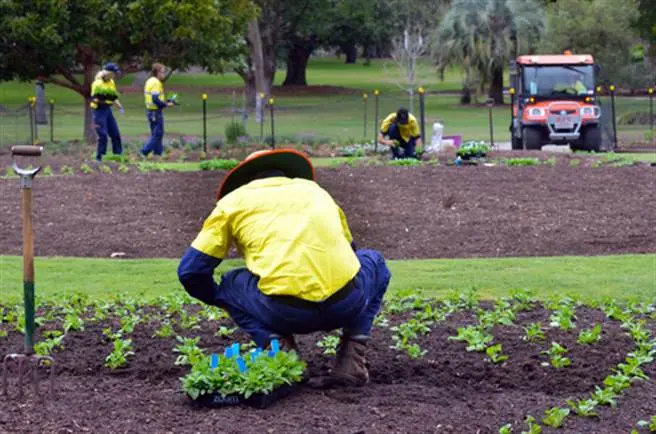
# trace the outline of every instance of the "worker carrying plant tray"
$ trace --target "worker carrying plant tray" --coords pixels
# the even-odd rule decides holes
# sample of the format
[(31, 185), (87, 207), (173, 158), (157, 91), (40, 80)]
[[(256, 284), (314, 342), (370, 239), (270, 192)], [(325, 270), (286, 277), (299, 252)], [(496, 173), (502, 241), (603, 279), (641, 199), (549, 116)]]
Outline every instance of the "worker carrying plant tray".
[[(267, 348), (273, 339), (279, 339), (282, 349), (299, 351), (293, 335), (341, 329), (342, 333), (334, 368), (329, 375), (310, 379), (310, 386), (325, 387), (336, 385), (363, 386), (370, 380), (364, 356), (374, 320), (380, 309), (391, 275), (383, 257), (378, 251), (356, 248), (344, 212), (328, 193), (315, 182), (315, 171), (309, 159), (298, 151), (287, 149), (254, 152), (228, 173), (218, 188), (216, 206), (183, 256), (178, 267), (179, 280), (189, 294), (205, 303), (225, 309), (240, 328), (249, 333), (260, 348)], [(233, 244), (243, 256), (247, 267), (226, 271), (218, 284), (213, 280), (214, 270), (228, 254)]]

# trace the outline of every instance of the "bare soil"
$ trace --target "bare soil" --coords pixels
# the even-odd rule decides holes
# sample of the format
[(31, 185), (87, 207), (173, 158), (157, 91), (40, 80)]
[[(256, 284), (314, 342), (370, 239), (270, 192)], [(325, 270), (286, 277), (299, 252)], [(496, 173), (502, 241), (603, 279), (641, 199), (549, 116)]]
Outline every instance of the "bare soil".
[[(518, 256), (591, 255), (656, 252), (656, 232), (653, 225), (656, 212), (656, 169), (646, 164), (626, 167), (596, 167), (588, 157), (575, 168), (570, 161), (579, 157), (558, 157), (553, 167), (545, 164), (533, 167), (457, 167), (444, 164), (418, 167), (348, 167), (318, 169), (318, 181), (344, 209), (358, 246), (379, 249), (388, 258), (502, 257)], [(118, 173), (116, 163), (111, 163), (113, 174), (97, 173), (80, 173), (78, 160), (75, 175), (60, 175), (61, 165), (73, 164), (67, 156), (49, 156), (42, 165), (52, 165), (56, 176), (38, 175), (34, 183), (34, 201), (35, 253), (39, 256), (75, 256), (108, 257), (115, 252), (123, 252), (127, 258), (152, 257), (179, 257), (195, 236), (214, 205), (215, 190), (226, 172), (162, 173), (141, 173), (132, 165), (127, 173)], [(17, 178), (0, 178), (0, 224), (3, 228), (0, 240), (0, 254), (21, 254), (20, 184)], [(8, 159), (5, 154), (0, 160), (6, 168)], [(517, 157), (537, 154), (517, 153)]]
[[(244, 408), (196, 409), (181, 391), (179, 379), (189, 368), (174, 365), (175, 338), (152, 338), (160, 323), (153, 317), (138, 325), (130, 336), (136, 354), (127, 367), (114, 371), (103, 366), (104, 359), (111, 351), (111, 345), (101, 333), (107, 325), (116, 330), (118, 320), (94, 324), (87, 318), (84, 332), (69, 332), (64, 339), (64, 349), (55, 351), (57, 371), (56, 395), (37, 402), (28, 388), (23, 399), (16, 396), (15, 365), (10, 365), (10, 397), (0, 397), (0, 432), (144, 432), (391, 433), (476, 433), (495, 433), (503, 424), (512, 423), (516, 433), (527, 427), (522, 422), (529, 413), (540, 420), (545, 410), (555, 406), (566, 406), (565, 399), (587, 397), (634, 346), (617, 322), (606, 319), (603, 312), (581, 307), (577, 311), (577, 329), (569, 332), (546, 328), (546, 341), (540, 344), (523, 341), (524, 326), (532, 322), (548, 323), (549, 311), (541, 308), (519, 314), (513, 326), (496, 326), (492, 333), (510, 358), (498, 366), (486, 360), (484, 354), (465, 351), (465, 344), (447, 339), (457, 334), (457, 328), (473, 321), (471, 313), (460, 312), (433, 326), (431, 333), (417, 341), (427, 352), (423, 358), (413, 360), (393, 349), (390, 328), (375, 327), (368, 353), (371, 381), (366, 387), (319, 390), (304, 387), (297, 393), (264, 410)], [(656, 400), (656, 367), (653, 362), (644, 369), (651, 380), (637, 382), (619, 399), (617, 408), (599, 407), (599, 417), (587, 418), (571, 415), (558, 433), (609, 433), (629, 432), (636, 422), (653, 414)], [(234, 341), (247, 342), (246, 336), (239, 331), (229, 338), (214, 337), (215, 332), (224, 321), (204, 321), (199, 330), (183, 330), (176, 326), (176, 332), (184, 336), (201, 336), (200, 346), (210, 352), (220, 352)], [(315, 344), (321, 334), (300, 337), (300, 349), (312, 375), (325, 374), (332, 364), (332, 356), (325, 356)], [(568, 348), (572, 366), (560, 369), (541, 365), (548, 358), (540, 353), (550, 346), (552, 340)], [(602, 341), (586, 347), (576, 343), (578, 330), (602, 323)], [(10, 330), (8, 338), (0, 339), (0, 354), (22, 350), (22, 335)], [(390, 326), (404, 320), (407, 315), (389, 316)], [(61, 328), (61, 324), (49, 323), (45, 328)]]

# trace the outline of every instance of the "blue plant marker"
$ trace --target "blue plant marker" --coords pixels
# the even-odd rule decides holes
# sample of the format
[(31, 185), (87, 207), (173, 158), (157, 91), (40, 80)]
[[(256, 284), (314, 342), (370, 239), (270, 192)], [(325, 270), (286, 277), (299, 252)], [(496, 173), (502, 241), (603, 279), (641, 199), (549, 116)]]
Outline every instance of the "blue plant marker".
[(280, 346), (279, 348), (279, 343), (278, 339), (273, 339), (271, 342), (271, 348), (274, 354), (278, 352), (279, 352)]
[(250, 354), (251, 360), (251, 362), (255, 362), (257, 358), (258, 354), (257, 350), (253, 349), (255, 350), (251, 350)]
[(225, 350), (225, 357), (228, 358), (232, 358), (233, 354), (232, 348), (231, 347), (227, 347)]
[(240, 353), (240, 344), (238, 343), (233, 343), (232, 346), (232, 351), (233, 357), (239, 357)]
[(211, 370), (212, 369), (216, 369), (218, 366), (219, 359), (219, 355), (217, 354), (211, 354), (210, 363)]
[(247, 368), (244, 360), (242, 357), (238, 357), (237, 360), (237, 362), (240, 372), (245, 372)]
[(271, 358), (273, 358), (275, 355), (277, 353), (272, 350), (271, 349), (268, 353), (268, 356)]

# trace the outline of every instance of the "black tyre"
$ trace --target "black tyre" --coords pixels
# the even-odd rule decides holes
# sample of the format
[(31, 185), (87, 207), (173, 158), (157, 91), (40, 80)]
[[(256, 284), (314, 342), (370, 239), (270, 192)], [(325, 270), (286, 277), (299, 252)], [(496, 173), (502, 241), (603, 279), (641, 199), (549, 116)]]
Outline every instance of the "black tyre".
[(519, 150), (523, 149), (522, 139), (512, 135), (511, 140), (511, 144), (512, 150)]
[(602, 142), (601, 128), (597, 125), (587, 127), (583, 132), (581, 142), (582, 149), (588, 151), (599, 152), (601, 148)]
[(525, 127), (522, 131), (522, 141), (523, 149), (530, 150), (541, 150), (541, 134), (539, 130), (534, 128)]

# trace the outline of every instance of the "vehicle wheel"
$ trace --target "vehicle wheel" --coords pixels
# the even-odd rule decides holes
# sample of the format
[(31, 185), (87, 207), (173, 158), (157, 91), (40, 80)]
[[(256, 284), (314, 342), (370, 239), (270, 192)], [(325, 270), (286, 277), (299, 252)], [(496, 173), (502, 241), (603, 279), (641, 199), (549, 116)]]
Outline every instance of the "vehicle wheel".
[(522, 131), (522, 141), (523, 149), (532, 150), (541, 150), (541, 135), (539, 129), (525, 127)]
[(589, 126), (583, 131), (582, 140), (582, 148), (587, 151), (599, 152), (601, 148), (602, 140), (601, 133), (601, 129), (597, 126)]

